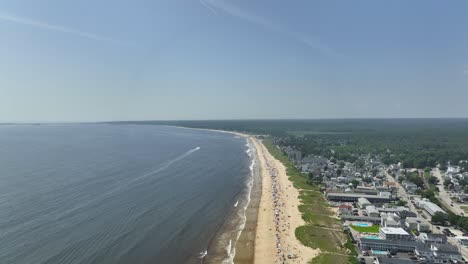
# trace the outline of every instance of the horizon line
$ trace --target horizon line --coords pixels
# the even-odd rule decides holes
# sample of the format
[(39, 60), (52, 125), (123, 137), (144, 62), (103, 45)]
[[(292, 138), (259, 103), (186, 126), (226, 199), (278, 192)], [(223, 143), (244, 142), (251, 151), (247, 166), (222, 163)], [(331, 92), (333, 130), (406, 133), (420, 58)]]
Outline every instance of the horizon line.
[(424, 119), (428, 120), (447, 119), (468, 119), (468, 117), (335, 117), (333, 118), (263, 118), (229, 119), (230, 118), (222, 119), (152, 119), (130, 120), (114, 120), (92, 121), (14, 121), (0, 122), (0, 125), (31, 125), (54, 124), (93, 124), (116, 123), (120, 123), (133, 122), (137, 123), (144, 122), (195, 122), (218, 121), (291, 121), (334, 120), (387, 120), (404, 119), (408, 120), (413, 119)]

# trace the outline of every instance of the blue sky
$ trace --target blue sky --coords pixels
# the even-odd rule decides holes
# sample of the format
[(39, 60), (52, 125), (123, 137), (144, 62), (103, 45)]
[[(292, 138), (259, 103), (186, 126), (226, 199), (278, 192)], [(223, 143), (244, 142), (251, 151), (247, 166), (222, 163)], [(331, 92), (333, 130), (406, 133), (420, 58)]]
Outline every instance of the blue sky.
[(163, 119), (325, 118), (400, 117), (468, 117), (468, 1), (308, 1), (196, 0), (124, 1), (2, 0), (0, 4), (0, 122), (138, 120)]

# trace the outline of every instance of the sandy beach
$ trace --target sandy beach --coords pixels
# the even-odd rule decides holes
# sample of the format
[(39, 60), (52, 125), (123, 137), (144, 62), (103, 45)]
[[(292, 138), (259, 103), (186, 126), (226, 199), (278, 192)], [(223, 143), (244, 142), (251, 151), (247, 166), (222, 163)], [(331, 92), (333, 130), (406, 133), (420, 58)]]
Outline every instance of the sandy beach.
[(299, 193), (293, 186), (286, 174), (286, 169), (283, 164), (272, 156), (258, 138), (250, 137), (256, 149), (258, 157), (262, 182), (262, 192), (260, 200), (256, 231), (254, 251), (254, 264), (289, 263), (306, 263), (319, 254), (319, 250), (306, 247), (299, 242), (295, 236), (295, 229), (304, 223), (298, 208), (300, 202), (298, 197)]

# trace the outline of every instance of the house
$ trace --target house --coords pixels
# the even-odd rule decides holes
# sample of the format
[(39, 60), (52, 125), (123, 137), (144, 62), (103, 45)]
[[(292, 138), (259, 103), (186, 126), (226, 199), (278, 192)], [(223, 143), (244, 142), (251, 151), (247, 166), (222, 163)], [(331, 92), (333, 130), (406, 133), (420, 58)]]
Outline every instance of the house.
[(415, 217), (407, 217), (405, 221), (405, 225), (408, 229), (412, 230), (416, 230), (420, 232), (426, 232), (430, 230), (430, 227), (428, 223), (424, 222), (420, 219)]
[(411, 182), (407, 181), (403, 181), (402, 184), (402, 185), (408, 193), (414, 193), (417, 189), (418, 191), (418, 186), (415, 184)]
[(381, 226), (384, 227), (400, 227), (401, 225), (401, 220), (399, 216), (394, 213), (381, 213)]
[(353, 206), (349, 204), (342, 204), (339, 206), (339, 210), (340, 214), (352, 214), (353, 210)]
[(375, 206), (371, 205), (365, 207), (367, 214), (370, 217), (377, 217), (379, 216), (379, 212), (376, 208)]

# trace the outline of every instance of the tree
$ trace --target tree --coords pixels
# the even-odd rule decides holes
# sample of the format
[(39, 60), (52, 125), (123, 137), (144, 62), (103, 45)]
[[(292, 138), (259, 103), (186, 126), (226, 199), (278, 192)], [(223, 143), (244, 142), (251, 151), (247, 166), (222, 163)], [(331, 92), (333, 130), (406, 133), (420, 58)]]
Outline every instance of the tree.
[(354, 179), (354, 180), (351, 181), (352, 184), (355, 189), (359, 184), (360, 182), (359, 181)]
[(408, 203), (407, 202), (403, 200), (399, 200), (396, 204), (398, 206), (404, 206)]
[(428, 181), (429, 183), (434, 185), (438, 184), (439, 181), (437, 177), (432, 176), (430, 177), (429, 177)]
[(343, 161), (339, 161), (338, 164), (340, 168), (344, 168), (345, 166), (345, 162)]
[(452, 183), (450, 179), (448, 178), (446, 178), (443, 183), (444, 186), (447, 187)]
[(446, 214), (442, 212), (437, 212), (432, 216), (431, 220), (433, 223), (437, 223), (444, 224), (448, 219), (448, 218), (447, 214)]

